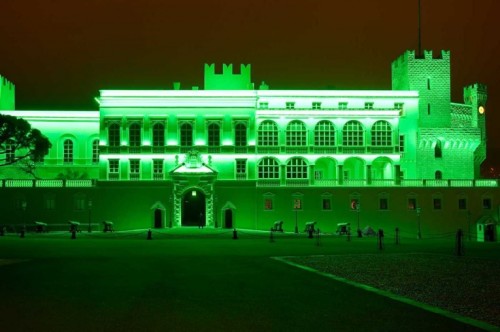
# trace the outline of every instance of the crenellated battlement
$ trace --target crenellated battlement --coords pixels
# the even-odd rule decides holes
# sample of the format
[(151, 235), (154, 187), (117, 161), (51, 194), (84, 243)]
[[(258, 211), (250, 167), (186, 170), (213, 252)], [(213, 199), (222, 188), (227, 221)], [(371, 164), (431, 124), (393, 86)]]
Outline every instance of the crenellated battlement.
[(15, 85), (4, 77), (0, 75), (0, 110), (11, 110), (15, 109)]
[(449, 65), (450, 59), (450, 50), (443, 50), (438, 54), (434, 54), (432, 50), (424, 50), (423, 56), (416, 55), (414, 50), (407, 50), (392, 63), (392, 67), (395, 68), (405, 65), (414, 61), (419, 63), (427, 61), (433, 61), (440, 60), (448, 63)]
[(251, 64), (240, 64), (240, 73), (236, 73), (233, 69), (233, 64), (222, 64), (222, 73), (216, 73), (216, 66), (213, 64), (205, 64), (204, 69), (205, 90), (245, 90), (252, 89), (251, 76)]

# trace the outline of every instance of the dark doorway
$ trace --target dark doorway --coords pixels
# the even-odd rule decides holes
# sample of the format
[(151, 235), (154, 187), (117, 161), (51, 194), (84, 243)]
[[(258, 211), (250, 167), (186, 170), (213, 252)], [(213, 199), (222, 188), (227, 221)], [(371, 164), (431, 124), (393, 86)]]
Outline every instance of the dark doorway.
[(231, 209), (226, 209), (225, 212), (224, 224), (224, 228), (233, 228), (233, 214)]
[(155, 209), (154, 216), (154, 228), (162, 228), (162, 210), (160, 209)]
[(206, 226), (205, 205), (205, 196), (203, 192), (197, 189), (190, 189), (184, 194), (182, 204), (182, 226)]
[(486, 224), (485, 227), (485, 241), (491, 242), (495, 241), (495, 225), (493, 224)]

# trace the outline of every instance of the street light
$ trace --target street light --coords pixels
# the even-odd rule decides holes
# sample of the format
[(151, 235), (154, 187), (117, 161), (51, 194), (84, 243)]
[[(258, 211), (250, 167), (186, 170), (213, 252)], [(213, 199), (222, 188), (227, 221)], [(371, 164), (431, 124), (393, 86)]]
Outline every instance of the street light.
[(88, 224), (88, 232), (90, 233), (92, 232), (91, 225), (91, 214), (92, 204), (92, 200), (89, 199), (88, 202), (89, 219)]
[(21, 233), (21, 237), (24, 237), (24, 234), (26, 230), (26, 216), (27, 202), (26, 200), (22, 200), (21, 205), (23, 212), (23, 227)]
[(171, 194), (169, 197), (169, 228), (172, 228), (172, 218), (174, 206), (173, 208), (173, 198)]
[(421, 208), (419, 207), (416, 208), (417, 219), (418, 231), (417, 235), (417, 239), (421, 240), (421, 225), (420, 220)]
[(360, 226), (360, 205), (359, 201), (356, 205), (357, 217), (357, 231), (358, 237), (362, 237)]

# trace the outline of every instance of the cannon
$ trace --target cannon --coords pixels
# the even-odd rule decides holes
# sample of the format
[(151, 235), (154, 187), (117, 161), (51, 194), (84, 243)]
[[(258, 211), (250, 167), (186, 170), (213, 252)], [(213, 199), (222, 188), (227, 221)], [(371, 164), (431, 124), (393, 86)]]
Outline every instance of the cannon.
[(283, 221), (279, 220), (280, 221), (275, 221), (273, 226), (272, 231), (279, 232), (283, 232)]

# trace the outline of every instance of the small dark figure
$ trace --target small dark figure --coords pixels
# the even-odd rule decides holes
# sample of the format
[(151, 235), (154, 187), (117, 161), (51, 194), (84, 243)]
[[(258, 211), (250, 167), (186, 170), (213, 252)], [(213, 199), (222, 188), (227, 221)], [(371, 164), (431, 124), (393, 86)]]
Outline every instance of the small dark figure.
[(384, 233), (382, 229), (379, 229), (378, 234), (378, 246), (381, 251), (383, 248), (383, 241)]
[(76, 239), (76, 229), (73, 229), (71, 232), (71, 239)]
[(362, 238), (362, 233), (361, 229), (358, 229), (357, 232), (358, 238)]
[(152, 232), (150, 228), (148, 231), (147, 238), (147, 240), (152, 240)]
[(237, 231), (235, 227), (233, 230), (233, 239), (238, 239)]

